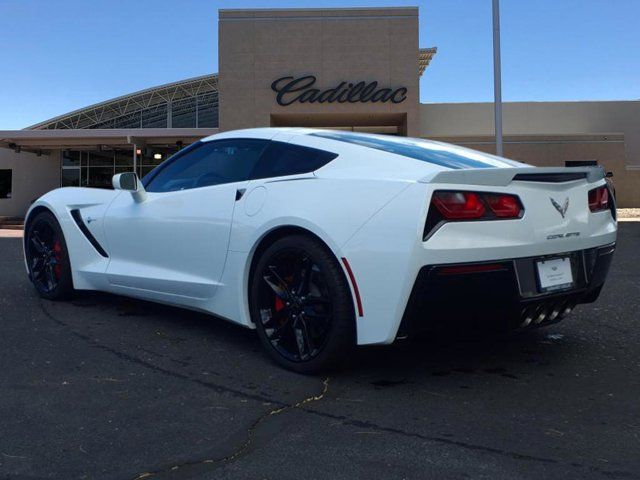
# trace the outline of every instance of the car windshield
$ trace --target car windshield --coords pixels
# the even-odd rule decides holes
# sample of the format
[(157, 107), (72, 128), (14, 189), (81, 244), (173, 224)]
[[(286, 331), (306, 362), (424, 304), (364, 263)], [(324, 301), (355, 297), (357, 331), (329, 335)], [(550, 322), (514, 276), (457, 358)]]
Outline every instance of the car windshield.
[(326, 132), (316, 132), (311, 135), (350, 143), (399, 155), (453, 169), (488, 168), (494, 168), (518, 166), (523, 166), (523, 164), (473, 150), (448, 144), (405, 137), (397, 137), (347, 132), (330, 131)]

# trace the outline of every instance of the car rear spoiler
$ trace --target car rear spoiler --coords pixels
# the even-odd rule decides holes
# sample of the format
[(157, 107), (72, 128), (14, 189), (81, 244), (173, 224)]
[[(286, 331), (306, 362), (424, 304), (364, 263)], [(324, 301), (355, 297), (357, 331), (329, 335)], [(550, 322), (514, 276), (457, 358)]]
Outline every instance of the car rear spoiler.
[(507, 186), (513, 181), (540, 182), (561, 183), (584, 179), (589, 183), (594, 183), (604, 178), (604, 170), (600, 165), (591, 167), (531, 167), (497, 168), (465, 169), (443, 171), (421, 178), (418, 182), (425, 183), (461, 184), (495, 186)]

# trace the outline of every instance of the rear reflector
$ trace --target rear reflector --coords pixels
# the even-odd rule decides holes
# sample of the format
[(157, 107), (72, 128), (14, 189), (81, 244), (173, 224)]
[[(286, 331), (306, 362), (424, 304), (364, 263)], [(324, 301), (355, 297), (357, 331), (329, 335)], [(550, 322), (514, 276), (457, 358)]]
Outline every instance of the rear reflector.
[(363, 317), (363, 308), (361, 299), (357, 283), (354, 275), (350, 265), (346, 258), (342, 257), (342, 261), (344, 265), (352, 285), (356, 301), (357, 312), (359, 317)]
[(506, 267), (505, 264), (499, 263), (495, 263), (493, 264), (485, 264), (465, 265), (461, 265), (442, 267), (438, 269), (437, 274), (440, 275), (455, 275), (475, 273), (484, 273), (489, 272), (500, 271), (505, 270)]
[(606, 185), (593, 189), (588, 192), (588, 197), (589, 207), (592, 212), (596, 212), (605, 210), (609, 209), (609, 191)]

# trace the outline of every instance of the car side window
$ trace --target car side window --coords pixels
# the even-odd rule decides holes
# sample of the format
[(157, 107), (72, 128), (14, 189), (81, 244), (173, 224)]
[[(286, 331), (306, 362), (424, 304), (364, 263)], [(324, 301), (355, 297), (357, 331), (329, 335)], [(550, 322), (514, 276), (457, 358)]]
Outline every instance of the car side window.
[(268, 141), (256, 139), (230, 139), (217, 141), (203, 142), (176, 158), (167, 160), (167, 164), (160, 166), (158, 172), (152, 176), (146, 186), (146, 190), (150, 192), (169, 192), (235, 182), (247, 180), (254, 169)]
[(271, 141), (265, 149), (260, 159), (250, 177), (252, 179), (266, 178), (299, 174), (312, 172), (327, 164), (339, 155), (331, 152), (298, 145), (275, 141)]

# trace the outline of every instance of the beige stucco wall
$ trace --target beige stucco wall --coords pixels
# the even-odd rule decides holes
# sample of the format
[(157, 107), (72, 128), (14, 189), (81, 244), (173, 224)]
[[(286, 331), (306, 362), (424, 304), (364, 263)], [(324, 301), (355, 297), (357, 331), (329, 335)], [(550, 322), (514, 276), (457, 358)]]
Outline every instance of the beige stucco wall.
[[(219, 50), (220, 130), (287, 124), (324, 125), (355, 124), (380, 124), (406, 117), (405, 133), (415, 136), (419, 134), (418, 9), (414, 7), (361, 9), (221, 10), (219, 14)], [(316, 87), (322, 89), (334, 87), (341, 82), (377, 81), (380, 87), (405, 87), (409, 90), (403, 103), (298, 103), (287, 106), (278, 105), (271, 85), (274, 80), (286, 76), (312, 75), (317, 77)]]
[[(503, 130), (506, 135), (549, 135), (623, 133), (626, 145), (627, 163), (640, 166), (640, 101), (583, 101), (579, 102), (503, 102)], [(421, 136), (490, 135), (494, 132), (493, 103), (444, 103), (442, 104), (421, 104)]]
[(60, 151), (52, 151), (51, 154), (38, 156), (33, 153), (26, 152), (16, 153), (12, 149), (0, 148), (0, 169), (12, 169), (12, 199), (0, 199), (0, 216), (12, 216), (23, 217), (32, 201), (47, 192), (60, 186)]
[[(629, 171), (626, 167), (626, 160), (624, 136), (620, 134), (594, 135), (505, 135), (504, 140), (504, 156), (536, 166), (564, 166), (566, 161), (598, 160), (599, 164), (607, 171), (613, 172), (617, 203), (619, 207), (640, 207), (640, 171)], [(427, 138), (460, 145), (489, 153), (495, 153), (495, 143), (492, 135), (479, 135), (475, 136), (431, 136)]]
[[(566, 160), (596, 160), (608, 171), (613, 171), (619, 207), (640, 207), (640, 170), (632, 168), (640, 165), (640, 101), (595, 101), (591, 102), (508, 102), (503, 105), (504, 152), (507, 157), (540, 166), (563, 166)], [(495, 154), (493, 108), (493, 103), (455, 103), (451, 104), (421, 104), (421, 136), (449, 141)]]

